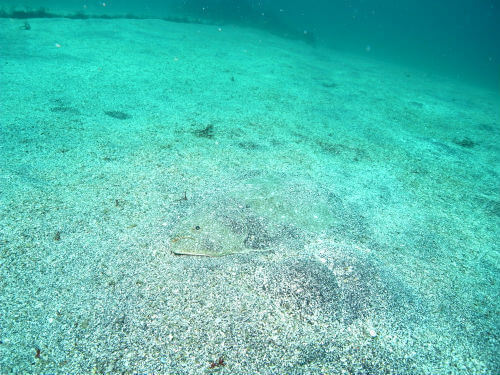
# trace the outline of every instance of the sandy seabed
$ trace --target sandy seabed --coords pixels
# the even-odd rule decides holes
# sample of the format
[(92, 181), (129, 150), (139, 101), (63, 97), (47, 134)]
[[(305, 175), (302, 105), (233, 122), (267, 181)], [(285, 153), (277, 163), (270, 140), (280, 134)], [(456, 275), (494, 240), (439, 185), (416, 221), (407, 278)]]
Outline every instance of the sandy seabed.
[[(2, 19), (0, 29), (0, 373), (43, 373), (258, 374), (495, 374), (498, 369), (499, 328), (499, 151), (500, 98), (497, 94), (450, 79), (273, 36), (251, 29), (142, 20), (30, 20), (31, 30), (22, 30), (23, 21)], [(178, 249), (219, 256), (178, 256), (171, 252)]]

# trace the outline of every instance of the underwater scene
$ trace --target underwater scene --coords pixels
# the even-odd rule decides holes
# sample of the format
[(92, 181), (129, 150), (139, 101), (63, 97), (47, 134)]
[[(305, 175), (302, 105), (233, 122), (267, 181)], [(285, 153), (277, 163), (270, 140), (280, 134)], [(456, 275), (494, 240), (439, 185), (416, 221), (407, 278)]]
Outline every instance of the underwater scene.
[(500, 160), (500, 5), (498, 1), (264, 0), (0, 0), (0, 374), (454, 374), (497, 375), (500, 371)]

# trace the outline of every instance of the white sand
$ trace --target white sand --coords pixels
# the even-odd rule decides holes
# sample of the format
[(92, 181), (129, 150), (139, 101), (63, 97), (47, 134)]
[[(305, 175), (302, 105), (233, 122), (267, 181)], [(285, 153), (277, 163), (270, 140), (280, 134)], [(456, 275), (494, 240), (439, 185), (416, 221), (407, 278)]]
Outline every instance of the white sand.
[[(2, 19), (0, 29), (0, 373), (207, 373), (211, 362), (224, 358), (219, 374), (319, 373), (338, 374), (422, 373), (493, 374), (498, 367), (498, 237), (500, 206), (498, 191), (498, 136), (500, 99), (497, 94), (424, 73), (279, 38), (250, 29), (132, 20), (30, 20), (31, 30), (20, 30), (22, 22)], [(208, 220), (215, 222), (212, 242), (224, 247), (223, 234), (229, 231), (248, 248), (267, 251), (216, 258), (181, 257), (170, 254), (171, 240)]]

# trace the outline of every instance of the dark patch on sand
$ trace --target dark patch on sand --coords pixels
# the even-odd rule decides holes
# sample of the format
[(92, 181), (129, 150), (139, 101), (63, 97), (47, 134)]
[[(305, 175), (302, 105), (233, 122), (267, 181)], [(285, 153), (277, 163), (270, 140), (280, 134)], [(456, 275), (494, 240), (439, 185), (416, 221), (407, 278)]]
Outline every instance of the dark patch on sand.
[(462, 138), (455, 138), (452, 142), (464, 148), (468, 148), (470, 149), (476, 146), (478, 144), (477, 143), (467, 137)]
[(214, 137), (214, 127), (211, 123), (204, 128), (199, 130), (194, 131), (194, 135), (198, 137), (211, 139), (212, 138)]
[(105, 111), (104, 113), (108, 116), (116, 119), (123, 120), (130, 119), (131, 117), (130, 115), (124, 112), (118, 111)]
[(80, 114), (80, 111), (74, 108), (66, 106), (58, 106), (50, 108), (50, 111), (54, 113), (67, 113), (76, 114), (76, 115)]

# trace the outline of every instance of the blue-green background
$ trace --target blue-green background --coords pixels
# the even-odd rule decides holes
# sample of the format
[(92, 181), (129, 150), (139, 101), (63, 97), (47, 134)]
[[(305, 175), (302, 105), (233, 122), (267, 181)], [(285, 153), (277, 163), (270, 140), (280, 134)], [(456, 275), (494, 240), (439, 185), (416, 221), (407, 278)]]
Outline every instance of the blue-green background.
[(492, 87), (498, 87), (500, 66), (500, 10), (498, 1), (488, 0), (483, 1), (471, 0), (450, 1), (416, 0), (355, 0), (275, 1), (269, 0), (257, 1), (211, 0), (178, 1), (178, 8), (206, 8), (214, 14), (223, 14), (226, 18), (238, 13), (242, 18), (249, 17), (247, 7), (257, 13), (264, 12), (264, 17), (273, 17), (294, 27), (312, 32), (323, 42), (332, 46), (357, 53), (362, 52), (369, 46), (370, 52), (378, 58), (385, 58), (407, 64), (412, 64), (455, 76), (459, 78), (470, 79)]
[(100, 1), (79, 1), (29, 0), (22, 2), (10, 0), (0, 1), (0, 6), (5, 9), (28, 7), (32, 9), (43, 7), (51, 11), (80, 12), (91, 14), (132, 14), (141, 16), (164, 17), (175, 15), (189, 15), (204, 19), (267, 27), (282, 31), (290, 29), (300, 33), (306, 31), (313, 35), (317, 42), (355, 53), (369, 53), (375, 57), (427, 69), (430, 73), (435, 72), (495, 89), (500, 86), (500, 3), (495, 0), (462, 0), (458, 1), (408, 0), (319, 0), (312, 1), (258, 0), (191, 0), (107, 1), (103, 7)]

